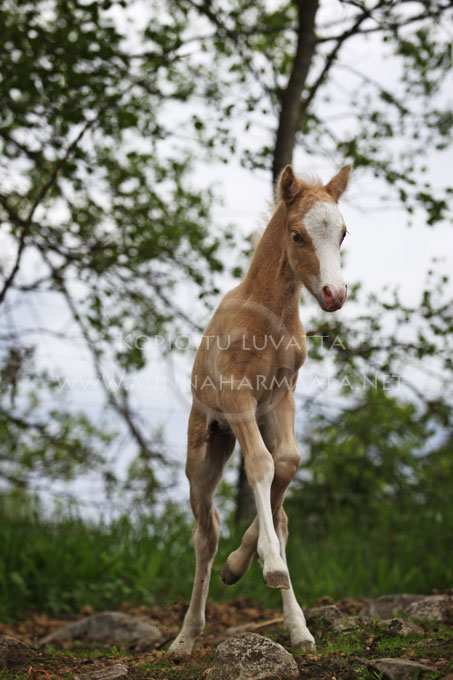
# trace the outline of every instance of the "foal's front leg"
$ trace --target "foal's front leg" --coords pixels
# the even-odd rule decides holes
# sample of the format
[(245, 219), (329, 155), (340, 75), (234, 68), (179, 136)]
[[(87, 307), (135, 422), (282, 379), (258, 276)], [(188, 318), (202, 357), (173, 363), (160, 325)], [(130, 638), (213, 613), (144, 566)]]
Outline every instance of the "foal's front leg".
[[(287, 487), (297, 471), (300, 461), (300, 455), (294, 431), (295, 404), (292, 392), (288, 392), (285, 396), (266, 417), (262, 427), (264, 445), (273, 453), (275, 471), (271, 492), (271, 503), (274, 522), (280, 545), (280, 554), (286, 566), (286, 544), (288, 535), (287, 520), (282, 504)], [(312, 650), (316, 649), (314, 639), (307, 627), (303, 612), (295, 596), (290, 579), (289, 588), (282, 590), (284, 620), (285, 626), (290, 635), (292, 646)], [(230, 554), (223, 568), (222, 577), (227, 584), (232, 584), (239, 580), (249, 567), (257, 547), (259, 528), (258, 518), (256, 518), (245, 533), (239, 548)]]
[[(263, 568), (263, 574), (266, 585), (271, 588), (288, 589), (290, 585), (288, 570), (280, 552), (280, 543), (275, 530), (271, 505), (271, 488), (274, 477), (275, 470), (273, 458), (265, 445), (251, 408), (245, 409), (243, 418), (234, 417), (232, 428), (243, 450), (247, 478), (253, 492), (257, 510), (257, 515), (259, 526), (257, 549)], [(249, 400), (250, 406), (252, 401), (250, 396)], [(247, 398), (241, 399), (246, 402)]]

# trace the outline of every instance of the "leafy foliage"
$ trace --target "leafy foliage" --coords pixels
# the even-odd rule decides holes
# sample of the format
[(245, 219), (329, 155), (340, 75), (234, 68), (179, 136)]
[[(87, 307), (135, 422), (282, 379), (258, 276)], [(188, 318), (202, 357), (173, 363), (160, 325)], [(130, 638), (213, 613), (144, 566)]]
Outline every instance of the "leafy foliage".
[(307, 455), (298, 482), (293, 490), (291, 503), (318, 521), (326, 522), (339, 511), (352, 519), (359, 513), (369, 518), (391, 511), (407, 514), (425, 512), (427, 517), (445, 519), (449, 512), (451, 486), (453, 482), (452, 449), (453, 445), (451, 340), (453, 336), (452, 305), (445, 291), (446, 276), (435, 279), (431, 274), (420, 302), (411, 307), (403, 305), (396, 292), (387, 300), (370, 297), (365, 314), (359, 314), (351, 321), (318, 327), (312, 334), (323, 337), (323, 348), (319, 342), (313, 345), (312, 360), (333, 362), (343, 402), (335, 408), (330, 404), (323, 408), (316, 401), (308, 400), (306, 406), (310, 415), (303, 441)]
[[(8, 457), (27, 459), (30, 469), (36, 463), (36, 473), (68, 476), (85, 466), (105, 463), (105, 456), (93, 455), (92, 440), (97, 437), (100, 448), (110, 440), (83, 416), (60, 412), (57, 396), (54, 411), (39, 414), (39, 398), (48, 395), (49, 379), (36, 371), (29, 372), (23, 359), (32, 345), (12, 323), (10, 306), (32, 294), (60, 296), (92, 358), (94, 370), (105, 395), (107, 407), (120, 416), (139, 452), (147, 460), (159, 458), (151, 437), (132, 412), (126, 388), (114, 387), (108, 379), (108, 364), (120, 373), (141, 370), (146, 361), (142, 344), (124, 341), (125, 337), (151, 336), (176, 323), (192, 323), (171, 292), (179, 284), (204, 297), (215, 289), (211, 275), (224, 269), (218, 254), (221, 236), (212, 230), (210, 212), (213, 195), (209, 187), (194, 189), (190, 178), (193, 168), (191, 143), (168, 144), (170, 119), (167, 113), (168, 102), (184, 102), (198, 91), (194, 83), (203, 69), (177, 57), (181, 41), (174, 42), (170, 26), (166, 33), (168, 41), (148, 50), (150, 28), (140, 35), (142, 55), (135, 54), (128, 43), (128, 29), (110, 9), (110, 3), (64, 1), (15, 3), (5, 0), (0, 4), (2, 95), (4, 115), (0, 129), (0, 167), (3, 177), (0, 199), (0, 217), (8, 248), (1, 264), (0, 298), (3, 322), (8, 330), (2, 338), (1, 363), (5, 390), (19, 392), (18, 381), (33, 389), (33, 405), (40, 417), (33, 422), (27, 397), (17, 397), (2, 407), (2, 437), (12, 445)], [(8, 477), (23, 484), (27, 476)], [(119, 3), (117, 9), (125, 14), (127, 3)], [(15, 361), (22, 369), (11, 372)], [(57, 454), (62, 465), (54, 465)], [(35, 340), (42, 330), (34, 329)], [(221, 235), (224, 244), (229, 234)]]

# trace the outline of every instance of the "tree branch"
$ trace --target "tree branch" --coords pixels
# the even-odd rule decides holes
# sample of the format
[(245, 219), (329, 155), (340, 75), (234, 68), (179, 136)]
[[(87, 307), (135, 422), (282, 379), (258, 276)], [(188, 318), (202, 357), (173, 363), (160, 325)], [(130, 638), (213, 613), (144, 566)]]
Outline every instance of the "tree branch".
[[(419, 14), (416, 14), (406, 18), (402, 17), (400, 21), (392, 21), (380, 23), (376, 26), (360, 30), (361, 35), (374, 33), (386, 30), (396, 31), (401, 28), (422, 20), (437, 18), (445, 11), (452, 8), (452, 6), (450, 2), (438, 6), (436, 9), (428, 10)], [(335, 36), (327, 36), (323, 38), (318, 38), (316, 42), (321, 43), (340, 40), (344, 34), (340, 34)], [(357, 3), (351, 3), (355, 6), (359, 7), (363, 12), (365, 8)]]
[[(67, 149), (63, 157), (56, 163), (32, 204), (26, 218), (20, 220), (22, 225), (19, 243), (14, 264), (10, 273), (5, 280), (0, 295), (0, 304), (2, 303), (9, 288), (13, 282), (18, 271), (26, 243), (26, 239), (30, 231), (34, 215), (36, 210), (56, 181), (59, 172), (79, 143), (84, 135), (98, 120), (103, 110), (101, 110), (98, 115), (84, 125), (79, 133)], [(6, 200), (3, 204), (7, 207)]]
[(147, 458), (154, 459), (164, 460), (163, 456), (160, 452), (150, 449), (149, 445), (137, 424), (135, 423), (125, 390), (121, 390), (121, 402), (116, 396), (107, 383), (102, 370), (101, 363), (101, 354), (90, 336), (89, 330), (78, 311), (75, 303), (58, 269), (54, 267), (48, 256), (47, 251), (41, 246), (38, 247), (44, 260), (54, 275), (54, 279), (68, 306), (74, 320), (80, 328), (82, 335), (91, 354), (95, 373), (106, 395), (109, 404), (124, 420), (128, 428), (130, 433), (142, 452)]
[(335, 46), (327, 56), (322, 70), (315, 82), (310, 88), (308, 94), (301, 104), (299, 115), (302, 119), (315, 96), (319, 88), (325, 80), (327, 75), (335, 61), (342, 46), (350, 37), (358, 33), (360, 27), (365, 20), (381, 5), (383, 0), (380, 0), (374, 8), (367, 10), (364, 9), (363, 13), (357, 18), (353, 25), (338, 38)]

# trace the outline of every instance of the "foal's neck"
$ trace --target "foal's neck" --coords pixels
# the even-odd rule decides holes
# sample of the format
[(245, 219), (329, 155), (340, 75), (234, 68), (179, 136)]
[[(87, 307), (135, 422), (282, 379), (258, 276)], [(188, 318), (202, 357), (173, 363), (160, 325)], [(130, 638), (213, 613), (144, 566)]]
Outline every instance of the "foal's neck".
[(259, 242), (248, 272), (241, 286), (248, 298), (253, 300), (263, 305), (286, 322), (291, 318), (300, 319), (298, 314), (301, 288), (301, 283), (297, 280), (289, 263), (285, 246), (286, 238), (286, 206), (282, 201), (276, 209)]

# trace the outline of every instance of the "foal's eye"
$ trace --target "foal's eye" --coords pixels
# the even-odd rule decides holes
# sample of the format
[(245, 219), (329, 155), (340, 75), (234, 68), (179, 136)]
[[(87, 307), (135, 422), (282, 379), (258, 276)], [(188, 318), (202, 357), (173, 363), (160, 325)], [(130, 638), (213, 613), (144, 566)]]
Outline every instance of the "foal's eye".
[(303, 236), (297, 231), (292, 231), (292, 237), (294, 242), (298, 243), (302, 243), (304, 240)]

